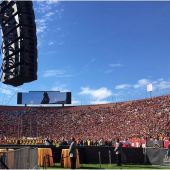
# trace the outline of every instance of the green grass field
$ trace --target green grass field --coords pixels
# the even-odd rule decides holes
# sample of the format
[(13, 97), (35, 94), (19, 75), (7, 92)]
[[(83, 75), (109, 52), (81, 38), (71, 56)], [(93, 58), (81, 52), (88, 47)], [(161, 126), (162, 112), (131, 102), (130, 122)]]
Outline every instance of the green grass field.
[[(115, 164), (101, 164), (101, 167), (100, 164), (81, 164), (80, 169), (125, 169), (123, 170), (128, 169), (128, 170), (131, 169), (135, 169), (133, 170), (141, 169), (145, 170), (158, 169), (170, 170), (170, 167), (164, 166), (148, 165), (123, 165), (120, 167), (119, 167)], [(49, 169), (63, 169), (65, 168), (61, 168), (60, 164), (56, 164), (54, 167), (46, 168)]]

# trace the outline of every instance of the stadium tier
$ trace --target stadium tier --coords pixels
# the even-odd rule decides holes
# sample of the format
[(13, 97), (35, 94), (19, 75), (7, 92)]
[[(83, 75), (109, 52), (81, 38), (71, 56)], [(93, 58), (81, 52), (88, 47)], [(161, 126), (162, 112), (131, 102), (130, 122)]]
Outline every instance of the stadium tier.
[(0, 106), (0, 125), (1, 143), (13, 140), (28, 138), (44, 139), (47, 137), (51, 138), (54, 141), (58, 141), (62, 139), (69, 140), (73, 134), (77, 140), (89, 140), (94, 142), (102, 139), (104, 141), (111, 141), (118, 137), (122, 140), (132, 138), (138, 138), (143, 139), (147, 137), (157, 138), (162, 139), (167, 139), (168, 135), (170, 131), (170, 126), (169, 122), (170, 118), (170, 95), (167, 95), (148, 99), (125, 102), (106, 104), (97, 105), (85, 106), (56, 107), (18, 107)]

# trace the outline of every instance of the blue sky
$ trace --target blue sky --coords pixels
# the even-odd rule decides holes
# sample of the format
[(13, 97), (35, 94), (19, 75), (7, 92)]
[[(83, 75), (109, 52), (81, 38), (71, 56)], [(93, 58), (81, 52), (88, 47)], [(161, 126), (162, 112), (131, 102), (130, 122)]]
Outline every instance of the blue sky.
[(34, 7), (36, 19), (38, 42), (38, 80), (28, 84), (25, 84), (16, 88), (0, 84), (0, 104), (16, 105), (16, 91), (50, 90), (71, 91), (72, 95), (73, 105), (102, 103), (122, 101), (145, 98), (149, 97), (146, 88), (147, 84), (153, 83), (153, 91), (152, 95), (156, 96), (170, 93), (170, 2), (150, 2), (145, 1), (141, 2), (103, 1), (98, 2), (80, 1), (75, 2), (45, 1), (40, 2), (34, 1)]

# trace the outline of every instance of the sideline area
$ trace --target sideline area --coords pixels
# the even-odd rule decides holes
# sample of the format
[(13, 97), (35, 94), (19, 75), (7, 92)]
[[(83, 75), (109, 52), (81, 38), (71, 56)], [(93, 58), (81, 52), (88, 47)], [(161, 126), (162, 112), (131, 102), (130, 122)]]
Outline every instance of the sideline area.
[[(79, 170), (84, 169), (124, 169), (124, 170), (128, 169), (132, 169), (136, 170), (141, 169), (147, 170), (156, 169), (160, 169), (169, 170), (170, 168), (170, 167), (166, 166), (154, 165), (123, 165), (120, 167), (119, 167), (115, 164), (101, 164), (101, 167), (100, 164), (81, 164), (81, 166)], [(58, 162), (54, 167), (48, 167), (47, 169), (64, 169), (66, 168), (61, 168), (61, 166)]]

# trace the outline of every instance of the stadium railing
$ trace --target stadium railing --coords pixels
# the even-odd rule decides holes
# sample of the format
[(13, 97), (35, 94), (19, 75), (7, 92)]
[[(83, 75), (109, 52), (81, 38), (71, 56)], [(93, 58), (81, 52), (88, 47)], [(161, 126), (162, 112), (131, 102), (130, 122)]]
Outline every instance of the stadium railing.
[(34, 169), (38, 167), (38, 159), (37, 148), (26, 147), (24, 148), (14, 150), (6, 151), (1, 152), (0, 162), (0, 166), (1, 168), (10, 169)]

